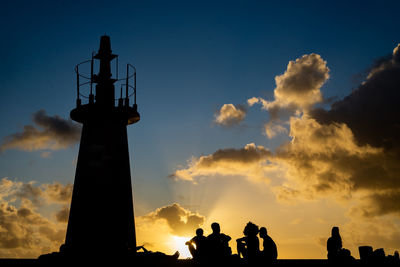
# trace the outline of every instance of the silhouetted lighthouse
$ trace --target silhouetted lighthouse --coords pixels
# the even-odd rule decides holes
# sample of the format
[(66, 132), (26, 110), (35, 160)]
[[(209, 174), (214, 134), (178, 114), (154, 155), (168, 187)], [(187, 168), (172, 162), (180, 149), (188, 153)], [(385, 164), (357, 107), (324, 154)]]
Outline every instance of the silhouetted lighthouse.
[[(137, 111), (136, 98), (136, 69), (128, 63), (126, 77), (118, 80), (118, 60), (117, 55), (112, 54), (109, 36), (102, 36), (97, 54), (92, 55), (92, 59), (81, 63), (76, 66), (77, 80), (77, 107), (70, 112), (71, 119), (83, 124), (71, 205), (65, 244), (67, 251), (75, 254), (94, 253), (106, 256), (124, 252), (129, 248), (136, 248), (136, 243), (132, 192), (127, 134), (127, 126), (140, 121), (140, 116)], [(81, 74), (79, 68), (83, 63), (90, 64), (90, 75)], [(119, 98), (115, 99), (115, 89), (114, 84), (117, 82), (122, 83)], [(83, 104), (81, 98), (86, 96), (82, 92), (84, 85), (90, 92), (87, 96), (87, 102)], [(111, 62), (116, 58), (116, 72), (112, 78)], [(97, 75), (93, 73), (93, 64), (99, 61), (99, 71)], [(131, 107), (129, 99), (133, 96), (134, 101)], [(135, 72), (128, 74), (131, 67)], [(95, 95), (92, 87), (95, 83)]]

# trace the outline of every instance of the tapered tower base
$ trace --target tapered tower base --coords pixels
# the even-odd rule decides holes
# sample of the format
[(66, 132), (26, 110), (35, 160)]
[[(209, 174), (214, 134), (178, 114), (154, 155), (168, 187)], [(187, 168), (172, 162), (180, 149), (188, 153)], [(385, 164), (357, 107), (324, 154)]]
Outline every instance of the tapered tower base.
[(138, 122), (140, 118), (136, 103), (136, 86), (134, 92), (135, 101), (133, 107), (129, 106), (128, 81), (130, 77), (136, 77), (136, 71), (133, 76), (129, 76), (127, 67), (126, 90), (125, 98), (122, 98), (122, 92), (117, 106), (115, 106), (115, 96), (114, 83), (119, 79), (112, 79), (110, 61), (117, 56), (111, 53), (110, 38), (102, 35), (99, 52), (92, 58), (91, 64), (93, 69), (93, 58), (100, 60), (99, 75), (90, 75), (90, 88), (92, 88), (92, 83), (96, 83), (96, 95), (89, 94), (89, 103), (82, 105), (80, 100), (79, 81), (80, 74), (77, 66), (78, 92), (77, 107), (71, 111), (71, 118), (83, 124), (70, 212), (64, 249), (66, 253), (75, 256), (87, 255), (105, 257), (114, 257), (118, 255), (125, 254), (130, 250), (132, 255), (136, 253), (136, 242), (132, 191), (127, 133), (127, 125)]

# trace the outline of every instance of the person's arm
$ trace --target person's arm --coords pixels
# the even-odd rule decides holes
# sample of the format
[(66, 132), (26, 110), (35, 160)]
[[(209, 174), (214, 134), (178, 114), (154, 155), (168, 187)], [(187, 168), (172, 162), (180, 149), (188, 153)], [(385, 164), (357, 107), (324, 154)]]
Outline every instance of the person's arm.
[[(246, 241), (246, 237), (244, 237), (236, 239), (237, 242), (242, 242)], [(229, 236), (229, 240), (227, 239), (228, 242), (230, 239), (230, 238)]]
[(137, 251), (141, 249), (145, 252), (149, 252), (148, 251), (145, 247), (144, 249), (144, 246), (138, 246), (137, 248), (136, 246), (136, 251)]
[(192, 238), (192, 239), (186, 242), (185, 245), (189, 245), (194, 243), (194, 238)]

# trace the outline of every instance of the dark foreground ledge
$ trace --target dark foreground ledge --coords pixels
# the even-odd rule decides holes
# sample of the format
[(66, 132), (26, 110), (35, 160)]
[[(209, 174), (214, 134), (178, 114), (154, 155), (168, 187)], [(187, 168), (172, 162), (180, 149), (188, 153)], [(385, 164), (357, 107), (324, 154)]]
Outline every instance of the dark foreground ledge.
[[(261, 266), (266, 266), (268, 265), (253, 264), (249, 264), (245, 262), (241, 262), (225, 264), (226, 263), (218, 264), (199, 264), (190, 260), (165, 261), (139, 262), (131, 262), (115, 261), (96, 259), (92, 260), (88, 259), (83, 259), (82, 262), (70, 262), (62, 261), (58, 262), (52, 261), (44, 261), (36, 259), (0, 259), (0, 267), (15, 266), (29, 267), (32, 266), (66, 266), (77, 267), (75, 265), (79, 263), (88, 263), (91, 267), (99, 264), (107, 266), (117, 267), (121, 266), (122, 267), (128, 266), (133, 267), (138, 266), (152, 266), (169, 267), (210, 266)], [(334, 264), (324, 259), (279, 259), (274, 263), (267, 266), (305, 266), (309, 267), (326, 266), (343, 266), (343, 264)], [(382, 262), (374, 264), (367, 264), (359, 260), (354, 260), (351, 264), (347, 263), (346, 266), (400, 266), (400, 264), (386, 264)]]

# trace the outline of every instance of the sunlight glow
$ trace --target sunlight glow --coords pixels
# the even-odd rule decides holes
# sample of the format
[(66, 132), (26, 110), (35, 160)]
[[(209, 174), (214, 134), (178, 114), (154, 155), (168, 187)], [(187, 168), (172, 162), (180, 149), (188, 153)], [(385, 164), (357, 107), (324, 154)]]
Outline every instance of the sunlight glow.
[(175, 250), (179, 251), (180, 255), (180, 257), (178, 258), (185, 259), (190, 258), (192, 257), (189, 250), (187, 245), (184, 244), (192, 238), (186, 237), (177, 236), (173, 235), (171, 239), (172, 239), (171, 245), (173, 246)]

